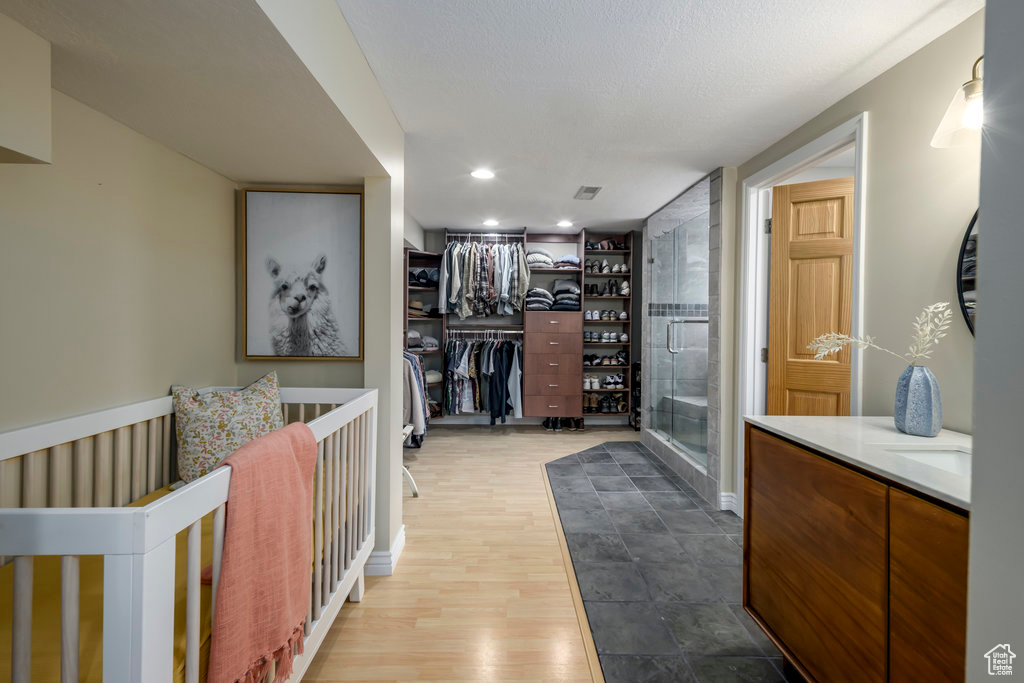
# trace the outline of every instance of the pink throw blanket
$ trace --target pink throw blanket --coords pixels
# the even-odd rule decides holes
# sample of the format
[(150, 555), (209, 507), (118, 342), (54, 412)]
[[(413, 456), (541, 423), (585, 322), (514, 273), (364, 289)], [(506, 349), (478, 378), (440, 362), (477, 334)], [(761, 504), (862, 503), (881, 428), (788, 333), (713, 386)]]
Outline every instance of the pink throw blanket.
[(278, 663), (274, 682), (286, 680), (291, 672), (295, 650), (302, 652), (305, 619), (310, 596), (312, 556), (311, 510), (317, 445), (311, 430), (299, 421), (246, 444), (220, 464), (233, 467), (226, 511), (224, 549), (214, 616), (208, 679), (210, 683), (255, 683), (263, 679), (274, 662)]

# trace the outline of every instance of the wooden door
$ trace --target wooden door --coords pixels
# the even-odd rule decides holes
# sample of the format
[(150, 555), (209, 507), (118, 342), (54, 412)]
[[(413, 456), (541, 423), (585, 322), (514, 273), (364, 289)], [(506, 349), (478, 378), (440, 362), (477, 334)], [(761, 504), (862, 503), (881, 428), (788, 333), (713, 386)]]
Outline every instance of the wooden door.
[(968, 553), (969, 523), (966, 517), (895, 489), (890, 489), (890, 679), (893, 683), (934, 682), (963, 682), (965, 677)]
[(746, 429), (746, 513), (744, 528), (744, 608), (771, 636), (807, 680), (834, 683), (883, 683), (886, 679), (887, 528), (885, 523), (888, 486), (748, 425)]
[(766, 413), (772, 415), (849, 415), (851, 375), (849, 348), (818, 362), (807, 346), (817, 336), (832, 331), (850, 334), (852, 304), (854, 179), (837, 179), (773, 187), (773, 204), (769, 304), (769, 356)]

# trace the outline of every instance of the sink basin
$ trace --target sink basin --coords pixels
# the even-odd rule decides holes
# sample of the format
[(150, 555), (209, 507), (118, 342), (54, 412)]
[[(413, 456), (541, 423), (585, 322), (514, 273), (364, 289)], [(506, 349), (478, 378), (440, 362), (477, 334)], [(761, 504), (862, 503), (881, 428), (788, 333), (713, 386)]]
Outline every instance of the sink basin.
[(971, 451), (969, 447), (955, 444), (926, 444), (914, 445), (876, 444), (889, 453), (962, 476), (969, 476), (971, 472)]

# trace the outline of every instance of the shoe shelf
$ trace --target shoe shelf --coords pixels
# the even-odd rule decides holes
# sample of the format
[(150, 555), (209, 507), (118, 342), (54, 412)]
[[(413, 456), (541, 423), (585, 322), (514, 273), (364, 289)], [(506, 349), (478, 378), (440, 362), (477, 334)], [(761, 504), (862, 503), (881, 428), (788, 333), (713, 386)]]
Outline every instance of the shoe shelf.
[(629, 341), (623, 342), (618, 341), (614, 342), (601, 342), (585, 341), (582, 343), (586, 346), (595, 345), (599, 346), (603, 345), (612, 346), (622, 346), (629, 345)]
[(407, 289), (410, 291), (431, 291), (435, 292), (438, 291), (438, 287), (430, 287), (414, 285), (409, 284)]
[(615, 389), (616, 388), (610, 389), (605, 388), (597, 389), (583, 389), (582, 391), (585, 393), (622, 393), (628, 391), (628, 386), (627, 388)]
[(591, 249), (586, 249), (585, 252), (586, 255), (605, 255), (610, 254), (627, 255), (631, 253), (631, 250), (613, 250)]
[(615, 370), (628, 368), (631, 367), (627, 364), (612, 365), (611, 364), (607, 365), (581, 365), (585, 369), (613, 371)]
[(628, 277), (633, 273), (629, 272), (613, 272), (609, 273), (584, 273), (588, 277), (597, 277), (620, 278)]
[(578, 274), (582, 272), (582, 268), (533, 268), (529, 269), (531, 273), (559, 273)]
[(588, 320), (584, 319), (584, 324), (592, 324), (596, 325), (607, 324), (630, 324), (630, 319), (622, 320), (617, 319), (613, 320)]
[(627, 300), (631, 298), (631, 296), (622, 296), (618, 295), (614, 296), (604, 295), (585, 295), (585, 299), (591, 300), (598, 299), (607, 299), (609, 300), (614, 299)]

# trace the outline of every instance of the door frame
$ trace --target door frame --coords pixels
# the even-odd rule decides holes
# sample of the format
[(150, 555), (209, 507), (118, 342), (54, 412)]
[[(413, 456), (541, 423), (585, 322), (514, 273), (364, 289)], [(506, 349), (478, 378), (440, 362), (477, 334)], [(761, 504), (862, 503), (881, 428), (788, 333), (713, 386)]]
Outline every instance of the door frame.
[[(787, 179), (852, 146), (855, 154), (854, 172), (853, 279), (851, 310), (851, 336), (863, 336), (863, 268), (868, 112), (863, 112), (784, 157), (741, 180), (741, 211), (738, 222), (742, 260), (740, 275), (740, 307), (737, 373), (735, 391), (736, 412), (735, 439), (737, 458), (735, 472), (736, 505), (738, 514), (743, 515), (745, 458), (744, 415), (764, 415), (767, 366), (760, 359), (760, 349), (767, 347), (769, 264), (769, 241), (763, 230), (764, 221), (770, 214), (770, 189)], [(862, 349), (851, 348), (851, 415), (860, 415), (862, 408)]]

